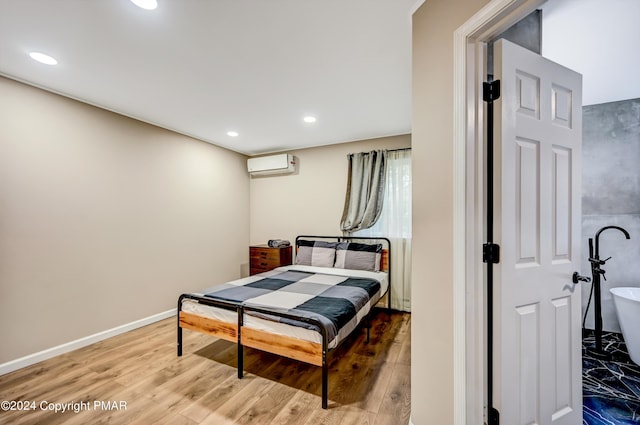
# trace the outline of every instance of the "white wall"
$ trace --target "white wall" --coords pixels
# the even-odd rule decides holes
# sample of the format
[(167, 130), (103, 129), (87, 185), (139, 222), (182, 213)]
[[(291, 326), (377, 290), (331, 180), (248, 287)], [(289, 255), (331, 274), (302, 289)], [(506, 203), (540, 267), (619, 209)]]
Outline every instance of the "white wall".
[(250, 178), (250, 239), (252, 244), (264, 244), (270, 239), (288, 239), (293, 243), (297, 235), (342, 235), (339, 226), (343, 211), (347, 179), (348, 153), (362, 152), (378, 149), (391, 149), (411, 147), (411, 135), (395, 136), (291, 151), (298, 162), (296, 174)]
[(174, 308), (180, 292), (191, 291), (240, 276), (241, 265), (248, 261), (249, 185), (245, 156), (0, 77), (0, 342), (0, 364), (61, 344)]

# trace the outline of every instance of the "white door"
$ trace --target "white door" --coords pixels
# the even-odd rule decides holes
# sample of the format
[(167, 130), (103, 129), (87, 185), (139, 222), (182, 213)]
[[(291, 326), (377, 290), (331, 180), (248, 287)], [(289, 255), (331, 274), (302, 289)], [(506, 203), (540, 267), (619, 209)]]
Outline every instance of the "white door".
[(495, 103), (495, 232), (494, 241), (501, 246), (501, 261), (495, 266), (494, 297), (494, 406), (500, 411), (500, 424), (582, 424), (581, 337), (581, 287), (572, 283), (572, 272), (580, 270), (581, 240), (581, 98), (582, 76), (577, 73), (505, 40), (495, 43), (494, 58), (494, 78), (501, 81), (501, 97)]

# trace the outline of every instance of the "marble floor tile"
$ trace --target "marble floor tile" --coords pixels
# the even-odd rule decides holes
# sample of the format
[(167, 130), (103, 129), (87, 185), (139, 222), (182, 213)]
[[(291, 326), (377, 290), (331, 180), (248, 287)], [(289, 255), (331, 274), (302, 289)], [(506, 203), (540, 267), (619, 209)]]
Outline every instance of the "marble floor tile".
[(592, 333), (583, 337), (583, 425), (615, 425), (640, 424), (640, 367), (632, 362), (629, 357), (621, 334), (605, 332), (602, 339), (603, 351), (610, 354), (610, 358), (603, 359), (593, 354), (591, 350), (595, 350), (595, 339)]

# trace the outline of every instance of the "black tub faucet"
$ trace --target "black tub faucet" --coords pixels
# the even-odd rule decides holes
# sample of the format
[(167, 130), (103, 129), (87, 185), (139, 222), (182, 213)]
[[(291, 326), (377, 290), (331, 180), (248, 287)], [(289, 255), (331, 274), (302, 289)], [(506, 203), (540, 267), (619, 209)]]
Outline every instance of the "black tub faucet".
[[(625, 235), (626, 239), (630, 239), (630, 235), (629, 234), (626, 230), (621, 227), (617, 226), (605, 226), (596, 232), (595, 239), (595, 253), (596, 257), (599, 256), (599, 238), (601, 233), (606, 230), (611, 229), (615, 229), (620, 231)], [(592, 257), (592, 253), (590, 251), (590, 257)]]
[[(602, 347), (602, 329), (603, 327), (601, 309), (601, 288), (600, 275), (605, 281), (605, 270), (602, 270), (600, 266), (604, 265), (611, 257), (601, 260), (599, 256), (599, 237), (602, 232), (609, 229), (614, 229), (618, 230), (624, 234), (626, 239), (630, 239), (629, 233), (624, 229), (618, 226), (605, 226), (596, 232), (595, 237), (595, 251), (594, 253), (593, 239), (589, 237), (589, 262), (591, 263), (592, 279), (593, 280), (592, 293), (595, 297), (595, 333), (596, 345), (595, 349), (589, 349), (590, 354), (598, 358), (605, 359), (610, 358), (610, 354), (605, 352)], [(586, 310), (585, 317), (586, 319)], [(588, 304), (587, 309), (588, 312)]]

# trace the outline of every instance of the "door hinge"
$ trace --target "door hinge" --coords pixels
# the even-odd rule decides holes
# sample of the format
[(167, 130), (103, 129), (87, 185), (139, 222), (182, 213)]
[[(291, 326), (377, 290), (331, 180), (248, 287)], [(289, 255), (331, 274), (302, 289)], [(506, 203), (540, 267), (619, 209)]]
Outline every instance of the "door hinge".
[(498, 244), (489, 243), (485, 243), (483, 246), (483, 263), (491, 263), (495, 264), (499, 263), (500, 257), (500, 248)]
[(500, 80), (496, 80), (489, 82), (483, 82), (483, 101), (488, 102), (492, 102), (500, 98)]
[(499, 425), (499, 413), (495, 408), (491, 407), (489, 409), (488, 425)]

